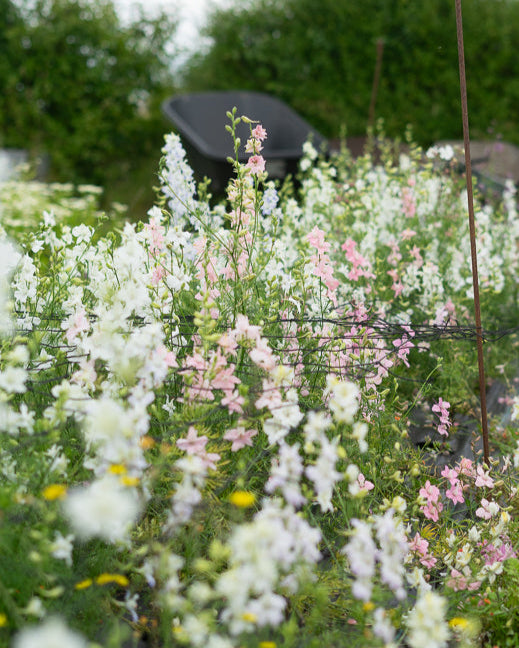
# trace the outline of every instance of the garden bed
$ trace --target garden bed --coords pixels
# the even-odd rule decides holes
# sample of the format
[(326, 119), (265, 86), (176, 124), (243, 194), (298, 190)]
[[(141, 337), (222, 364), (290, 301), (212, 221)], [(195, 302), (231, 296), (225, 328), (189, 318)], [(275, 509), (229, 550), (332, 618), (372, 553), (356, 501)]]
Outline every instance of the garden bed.
[[(0, 504), (0, 640), (15, 646), (96, 646), (297, 648), (341, 645), (418, 647), (516, 645), (518, 633), (517, 414), (515, 379), (519, 225), (513, 188), (507, 186), (502, 202), (477, 204), (481, 290), (489, 377), (503, 386), (494, 402), (504, 398), (511, 415), (491, 420), (491, 442), (500, 458), (485, 465), (468, 441), (477, 430), (478, 398), (465, 192), (457, 163), (443, 149), (424, 152), (412, 145), (396, 159), (392, 146), (381, 144), (379, 158), (342, 152), (326, 158), (306, 142), (295, 188), (273, 184), (265, 172), (262, 148), (269, 133), (260, 124), (249, 123), (248, 159), (236, 163), (225, 201), (211, 207), (195, 182), (178, 136), (166, 136), (156, 205), (139, 225), (118, 220), (107, 234), (84, 222), (75, 202), (61, 202), (51, 190), (36, 225), (17, 226), (13, 211), (34, 223), (22, 191), (3, 207), (8, 235), (1, 239)], [(99, 216), (91, 199), (85, 205), (90, 219)], [(235, 135), (239, 115), (231, 113), (231, 130)]]

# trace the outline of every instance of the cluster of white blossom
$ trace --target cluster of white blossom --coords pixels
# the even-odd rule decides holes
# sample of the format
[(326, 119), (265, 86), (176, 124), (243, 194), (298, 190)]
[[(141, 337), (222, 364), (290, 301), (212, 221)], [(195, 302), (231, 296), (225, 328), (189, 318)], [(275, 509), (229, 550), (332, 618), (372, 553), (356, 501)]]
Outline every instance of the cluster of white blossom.
[(227, 623), (232, 634), (237, 635), (243, 632), (253, 632), (259, 627), (271, 625), (276, 627), (283, 620), (286, 608), (286, 599), (278, 592), (284, 588), (288, 591), (296, 591), (300, 577), (309, 577), (304, 565), (314, 565), (320, 557), (318, 547), (321, 537), (319, 530), (312, 527), (290, 506), (283, 506), (280, 500), (264, 500), (262, 508), (251, 522), (236, 527), (229, 541), (230, 555), (229, 568), (219, 576), (215, 586), (217, 591), (226, 602), (221, 619)]

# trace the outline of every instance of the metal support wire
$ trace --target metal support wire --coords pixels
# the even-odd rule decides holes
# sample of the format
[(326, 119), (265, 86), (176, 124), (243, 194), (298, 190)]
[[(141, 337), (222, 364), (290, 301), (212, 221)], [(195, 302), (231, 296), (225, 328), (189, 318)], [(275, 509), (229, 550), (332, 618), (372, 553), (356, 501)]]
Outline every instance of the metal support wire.
[(486, 396), (486, 386), (483, 353), (483, 340), (480, 305), (475, 228), (474, 207), (472, 185), (472, 173), (470, 153), (470, 144), (467, 93), (465, 65), (461, 0), (456, 0), (456, 18), (461, 100), (466, 173), (471, 254), (476, 334), (478, 361), (481, 417), (484, 457), (485, 464), (489, 465), (489, 447), (487, 413)]

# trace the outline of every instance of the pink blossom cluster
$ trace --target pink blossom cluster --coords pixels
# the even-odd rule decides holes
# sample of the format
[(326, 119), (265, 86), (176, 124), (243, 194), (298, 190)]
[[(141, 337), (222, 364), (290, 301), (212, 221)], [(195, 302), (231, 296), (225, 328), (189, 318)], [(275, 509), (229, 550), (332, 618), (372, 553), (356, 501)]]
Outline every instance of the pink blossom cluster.
[(393, 341), (393, 346), (397, 347), (397, 354), (399, 359), (403, 361), (408, 368), (410, 366), (407, 358), (411, 350), (415, 345), (409, 340), (415, 336), (415, 332), (408, 325), (404, 325), (403, 328), (405, 332), (402, 337), (398, 339)]
[(424, 486), (420, 489), (419, 494), (424, 501), (420, 508), (425, 517), (438, 523), (439, 515), (443, 509), (443, 504), (440, 500), (440, 491), (438, 487), (432, 484), (427, 480)]
[[(348, 262), (352, 264), (352, 268), (348, 274), (348, 278), (353, 281), (357, 281), (362, 277), (366, 277), (367, 279), (376, 278), (372, 271), (372, 267), (371, 262), (359, 253), (356, 249), (356, 242), (349, 237), (341, 247), (341, 249), (345, 251), (345, 255)], [(371, 287), (368, 286), (367, 292), (371, 292)]]
[(440, 434), (447, 436), (451, 423), (449, 416), (450, 403), (444, 400), (440, 397), (438, 402), (432, 406), (432, 411), (438, 414), (439, 418), (439, 424), (437, 429)]
[(428, 552), (429, 545), (429, 541), (424, 538), (417, 532), (414, 537), (409, 544), (410, 550), (416, 553), (419, 557), (419, 562), (428, 569), (432, 568), (436, 564), (437, 560), (433, 555)]
[[(376, 394), (376, 387), (381, 384), (383, 379), (388, 376), (388, 371), (395, 363), (385, 341), (380, 336), (375, 329), (365, 324), (370, 314), (363, 304), (354, 304), (351, 309), (343, 311), (342, 316), (346, 319), (350, 319), (360, 322), (358, 326), (352, 325), (347, 332), (338, 331), (342, 336), (344, 348), (336, 347), (334, 343), (337, 333), (334, 333), (328, 322), (315, 329), (315, 334), (318, 340), (318, 347), (325, 349), (330, 358), (330, 363), (339, 376), (346, 378), (355, 368), (356, 361), (365, 368), (364, 385), (366, 390), (371, 390)], [(405, 358), (413, 344), (405, 339), (400, 354)], [(330, 344), (330, 348), (326, 347)]]
[(247, 340), (253, 344), (249, 352), (250, 358), (257, 366), (268, 371), (273, 370), (276, 365), (276, 358), (267, 342), (260, 334), (260, 327), (250, 324), (248, 318), (243, 315), (238, 315), (235, 327), (222, 335), (217, 342), (217, 348), (206, 352), (200, 347), (195, 347), (191, 355), (187, 356), (180, 373), (188, 377), (185, 387), (185, 395), (188, 401), (203, 400), (215, 401), (214, 390), (220, 390), (224, 392), (224, 397), (220, 400), (221, 405), (226, 406), (230, 413), (242, 413), (245, 400), (236, 387), (242, 382), (235, 374), (236, 366), (230, 359), (236, 352), (238, 342)]
[(190, 426), (186, 437), (175, 441), (178, 447), (189, 455), (194, 455), (201, 459), (204, 466), (209, 469), (216, 470), (216, 462), (221, 458), (219, 454), (210, 452), (205, 448), (209, 440), (206, 435), (198, 436), (197, 430), (194, 426)]
[(484, 539), (480, 546), (482, 559), (484, 559), (485, 565), (490, 566), (494, 565), (496, 563), (501, 563), (510, 558), (517, 558), (517, 554), (509, 540), (508, 536), (504, 535), (496, 542), (492, 543)]
[(267, 138), (267, 131), (259, 123), (252, 131), (251, 136), (248, 140), (246, 146), (245, 151), (252, 154), (247, 163), (245, 168), (249, 169), (252, 175), (259, 175), (265, 171), (265, 160), (260, 152), (263, 148), (262, 142)]
[(324, 241), (325, 233), (316, 226), (306, 237), (311, 246), (317, 250), (317, 254), (313, 255), (310, 260), (314, 263), (314, 275), (322, 279), (328, 289), (328, 298), (337, 306), (337, 300), (335, 293), (339, 285), (339, 281), (333, 277), (333, 264), (327, 253), (330, 249), (330, 244)]
[(65, 336), (69, 344), (75, 340), (77, 336), (90, 330), (91, 326), (84, 308), (79, 308), (63, 324), (65, 328)]
[(474, 591), (479, 589), (481, 585), (481, 581), (473, 579), (470, 573), (464, 573), (453, 567), (450, 572), (450, 578), (446, 582), (446, 586), (456, 591)]
[(459, 470), (446, 466), (441, 474), (443, 477), (449, 481), (449, 488), (446, 489), (445, 494), (454, 504), (460, 503), (464, 503), (463, 490), (463, 486), (459, 478)]
[[(474, 467), (473, 462), (467, 458), (462, 458), (455, 467), (445, 466), (440, 475), (448, 481), (448, 486), (445, 490), (445, 496), (452, 501), (453, 504), (461, 504), (465, 502), (464, 492), (468, 490), (472, 485), (478, 488), (492, 488), (494, 484), (494, 480), (484, 468), (481, 464)], [(491, 517), (488, 507), (483, 502), (481, 508), (476, 511), (476, 516), (488, 519)], [(485, 499), (483, 501), (488, 503)]]
[(404, 214), (406, 218), (413, 218), (416, 213), (416, 199), (413, 191), (413, 187), (416, 183), (415, 178), (410, 178), (408, 182), (408, 187), (403, 187), (402, 192), (402, 206)]
[(151, 255), (155, 257), (165, 249), (165, 242), (164, 237), (165, 229), (158, 219), (152, 216), (151, 216), (148, 223), (145, 222), (144, 229), (149, 238), (149, 251)]

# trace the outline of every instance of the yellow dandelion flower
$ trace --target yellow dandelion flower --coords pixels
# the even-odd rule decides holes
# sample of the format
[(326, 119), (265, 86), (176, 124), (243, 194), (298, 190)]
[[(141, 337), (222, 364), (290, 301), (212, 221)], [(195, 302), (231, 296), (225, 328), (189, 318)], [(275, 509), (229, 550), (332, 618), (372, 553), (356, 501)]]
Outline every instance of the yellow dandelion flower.
[(242, 615), (242, 619), (247, 622), (251, 623), (255, 623), (257, 620), (257, 615), (253, 613), (249, 612), (244, 612)]
[(373, 602), (369, 601), (368, 601), (363, 604), (363, 609), (365, 612), (369, 612), (373, 610), (375, 608), (375, 604)]
[(5, 614), (1, 613), (0, 614), (0, 628), (6, 626), (8, 622), (7, 616)]
[(461, 617), (453, 617), (449, 622), (449, 626), (455, 630), (460, 630), (462, 631), (467, 629), (469, 625), (469, 621), (465, 618)]
[(76, 582), (75, 589), (77, 590), (81, 590), (86, 589), (92, 585), (93, 583), (92, 579), (89, 578), (84, 580), (77, 583)]
[(51, 501), (62, 499), (65, 497), (67, 490), (66, 486), (62, 484), (52, 484), (43, 489), (42, 495), (46, 500)]
[(108, 472), (114, 475), (124, 475), (128, 472), (127, 471), (126, 467), (122, 464), (113, 464), (109, 467)]
[(125, 486), (129, 487), (133, 487), (138, 485), (140, 481), (139, 477), (124, 476), (120, 478), (120, 483)]
[(272, 641), (260, 641), (259, 644), (259, 648), (276, 648), (276, 643)]
[(119, 585), (124, 587), (129, 585), (129, 581), (127, 577), (121, 574), (117, 574), (103, 573), (96, 578), (96, 583), (100, 585), (115, 583)]
[(242, 508), (247, 508), (251, 507), (255, 503), (256, 499), (255, 495), (248, 491), (236, 491), (229, 496), (229, 501), (235, 506)]

